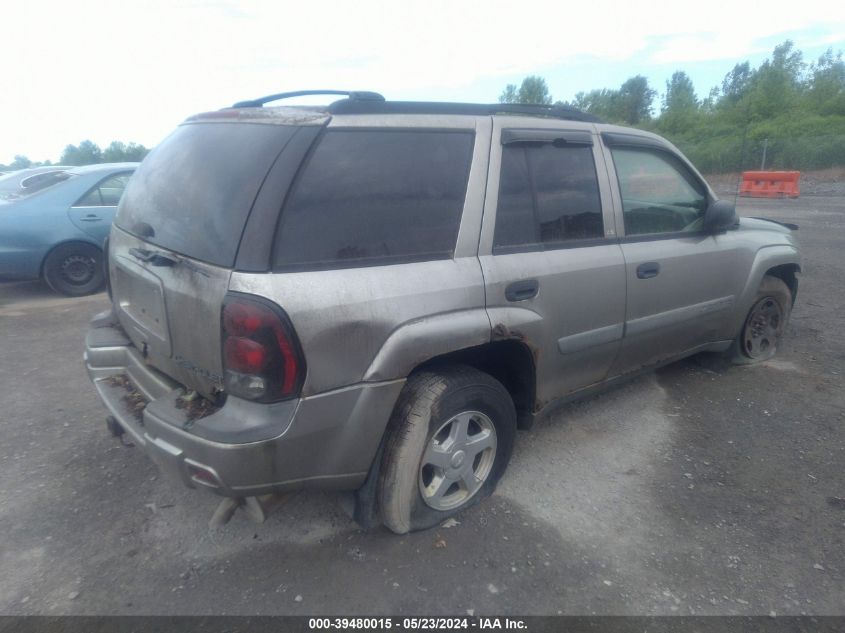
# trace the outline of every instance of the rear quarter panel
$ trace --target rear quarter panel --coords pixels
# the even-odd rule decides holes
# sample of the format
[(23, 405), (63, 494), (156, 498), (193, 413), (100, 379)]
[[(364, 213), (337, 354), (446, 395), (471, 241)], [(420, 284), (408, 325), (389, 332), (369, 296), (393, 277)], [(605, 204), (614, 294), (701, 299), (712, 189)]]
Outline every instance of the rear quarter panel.
[(450, 117), (440, 116), (406, 117), (352, 116), (333, 117), (331, 127), (414, 127), (475, 129), (475, 139), (467, 191), (453, 259), (312, 272), (256, 273), (234, 272), (230, 280), (230, 290), (260, 295), (274, 301), (287, 312), (300, 340), (307, 364), (307, 375), (303, 388), (303, 397), (364, 381), (378, 381), (403, 378), (417, 365), (439, 354), (490, 341), (490, 323), (485, 311), (485, 289), (477, 252), (489, 155), (491, 117)]
[(448, 260), (330, 271), (255, 275), (234, 272), (230, 281), (230, 290), (260, 295), (280, 305), (290, 317), (300, 341), (306, 359), (307, 375), (303, 390), (303, 397), (367, 380), (384, 380), (403, 377), (417, 364), (439, 353), (490, 340), (490, 326), (484, 310), (484, 288), (477, 257), (464, 257)]

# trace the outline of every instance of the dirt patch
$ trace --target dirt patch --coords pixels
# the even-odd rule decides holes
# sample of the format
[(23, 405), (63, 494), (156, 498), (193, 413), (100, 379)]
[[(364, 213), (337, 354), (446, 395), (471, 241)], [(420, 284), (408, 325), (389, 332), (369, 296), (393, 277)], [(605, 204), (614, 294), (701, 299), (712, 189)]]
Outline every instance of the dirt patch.
[(530, 350), (535, 362), (539, 359), (540, 351), (538, 347), (528, 340), (526, 336), (521, 331), (509, 329), (507, 325), (500, 323), (493, 326), (491, 339), (494, 341), (505, 340), (513, 340), (525, 344)]
[(126, 374), (119, 374), (105, 379), (110, 386), (123, 388), (126, 392), (121, 398), (121, 400), (133, 415), (137, 421), (143, 422), (143, 412), (149, 402), (145, 397), (134, 385)]
[(184, 397), (177, 398), (175, 404), (176, 408), (183, 410), (187, 417), (189, 423), (212, 414), (221, 408), (211, 401), (197, 394), (194, 398), (188, 399)]

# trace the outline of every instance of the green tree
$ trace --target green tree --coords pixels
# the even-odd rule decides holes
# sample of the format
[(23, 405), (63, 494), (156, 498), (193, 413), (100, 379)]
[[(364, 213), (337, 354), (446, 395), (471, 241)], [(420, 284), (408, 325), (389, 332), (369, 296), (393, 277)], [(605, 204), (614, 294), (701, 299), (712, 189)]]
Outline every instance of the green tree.
[(619, 97), (618, 91), (609, 89), (597, 89), (586, 92), (581, 92), (577, 93), (571, 105), (583, 111), (593, 114), (598, 117), (605, 120), (615, 122), (622, 122), (622, 117), (618, 107)]
[(520, 87), (519, 94), (520, 103), (531, 104), (551, 105), (553, 100), (551, 96), (546, 82), (542, 77), (536, 76), (529, 76), (524, 79)]
[(102, 158), (103, 162), (111, 163), (112, 162), (122, 162), (126, 160), (125, 156), (127, 148), (126, 144), (120, 141), (112, 141), (106, 149), (102, 153)]
[(683, 71), (676, 71), (666, 83), (666, 92), (663, 98), (663, 104), (659, 121), (660, 129), (672, 132), (676, 132), (687, 128), (695, 121), (699, 107), (699, 102), (696, 96), (693, 83), (687, 74)]
[(721, 105), (729, 106), (734, 105), (738, 102), (746, 95), (751, 84), (752, 73), (749, 62), (737, 63), (732, 70), (727, 73), (722, 83), (721, 95)]
[(808, 107), (817, 114), (826, 115), (845, 115), (845, 63), (842, 58), (842, 53), (833, 54), (833, 50), (829, 48), (817, 61), (810, 65), (806, 97)]
[(700, 104), (699, 111), (708, 114), (712, 114), (715, 110), (720, 98), (720, 90), (718, 86), (713, 86), (705, 99), (702, 99)]
[(500, 103), (532, 104), (551, 105), (553, 101), (548, 89), (546, 82), (542, 77), (536, 76), (529, 76), (524, 78), (518, 90), (514, 84), (508, 84), (499, 98)]
[(23, 155), (15, 155), (13, 162), (8, 166), (12, 170), (17, 170), (29, 168), (33, 165), (33, 162), (27, 157)]
[(505, 89), (499, 97), (499, 103), (510, 104), (519, 103), (519, 90), (515, 84), (507, 84)]
[(131, 142), (126, 145), (123, 161), (138, 162), (143, 160), (146, 155), (151, 151), (143, 145)]
[(804, 67), (801, 51), (794, 50), (792, 41), (788, 40), (775, 47), (771, 60), (767, 59), (752, 75), (751, 86), (748, 96), (748, 105), (752, 120), (760, 120), (769, 119), (786, 113), (795, 107), (800, 92)]
[(64, 149), (59, 159), (59, 164), (68, 165), (73, 165), (82, 164), (78, 162), (79, 158), (79, 149), (76, 145), (68, 144)]
[[(632, 77), (617, 89), (602, 88), (578, 92), (570, 104), (610, 122), (622, 123), (661, 132), (674, 143), (705, 173), (721, 173), (759, 167), (764, 142), (767, 148), (767, 165), (777, 169), (812, 169), (845, 165), (845, 62), (841, 53), (828, 50), (819, 59), (808, 65), (804, 63), (802, 53), (788, 40), (776, 46), (767, 60), (755, 67), (747, 61), (735, 64), (718, 87), (713, 88), (704, 100), (698, 97), (688, 76), (682, 71), (675, 72), (667, 83), (658, 119), (651, 119), (652, 102), (655, 96), (644, 77)], [(518, 102), (521, 88), (513, 85), (506, 89), (501, 100)]]
[(639, 75), (630, 78), (623, 83), (618, 90), (608, 89), (600, 89), (577, 93), (572, 102), (567, 104), (592, 114), (609, 122), (636, 125), (650, 120), (652, 103), (657, 92), (650, 88), (645, 77)]
[(657, 93), (649, 87), (647, 79), (643, 76), (637, 75), (626, 80), (620, 88), (618, 95), (618, 106), (623, 122), (633, 125), (649, 120), (653, 101)]
[(60, 159), (60, 164), (71, 165), (83, 165), (94, 164), (102, 162), (102, 150), (96, 144), (89, 140), (84, 140), (77, 146), (71, 144), (66, 146)]

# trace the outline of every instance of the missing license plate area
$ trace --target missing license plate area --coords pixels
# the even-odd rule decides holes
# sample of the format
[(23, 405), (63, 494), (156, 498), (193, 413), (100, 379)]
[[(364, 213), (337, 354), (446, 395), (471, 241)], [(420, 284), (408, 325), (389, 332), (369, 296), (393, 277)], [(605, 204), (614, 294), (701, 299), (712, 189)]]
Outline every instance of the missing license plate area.
[(165, 356), (170, 356), (170, 344), (167, 334), (168, 328), (162, 284), (160, 279), (125, 258), (120, 258), (117, 263), (113, 280), (114, 296), (119, 297), (119, 309), (126, 318), (123, 323), (130, 337), (140, 350), (141, 342), (148, 342), (151, 347)]

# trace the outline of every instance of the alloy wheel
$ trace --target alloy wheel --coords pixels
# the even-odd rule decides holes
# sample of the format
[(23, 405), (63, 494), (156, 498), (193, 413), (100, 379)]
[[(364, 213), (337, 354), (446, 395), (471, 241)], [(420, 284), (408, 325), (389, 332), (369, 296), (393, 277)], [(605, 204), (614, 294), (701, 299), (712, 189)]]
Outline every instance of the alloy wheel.
[(494, 424), (486, 414), (475, 411), (469, 411), (455, 415), (442, 425), (431, 438), (421, 461), (419, 476), (419, 487), (423, 499), (428, 506), (436, 510), (444, 511), (458, 507), (471, 498), (483, 485), (490, 474), (496, 455), (497, 438)]

